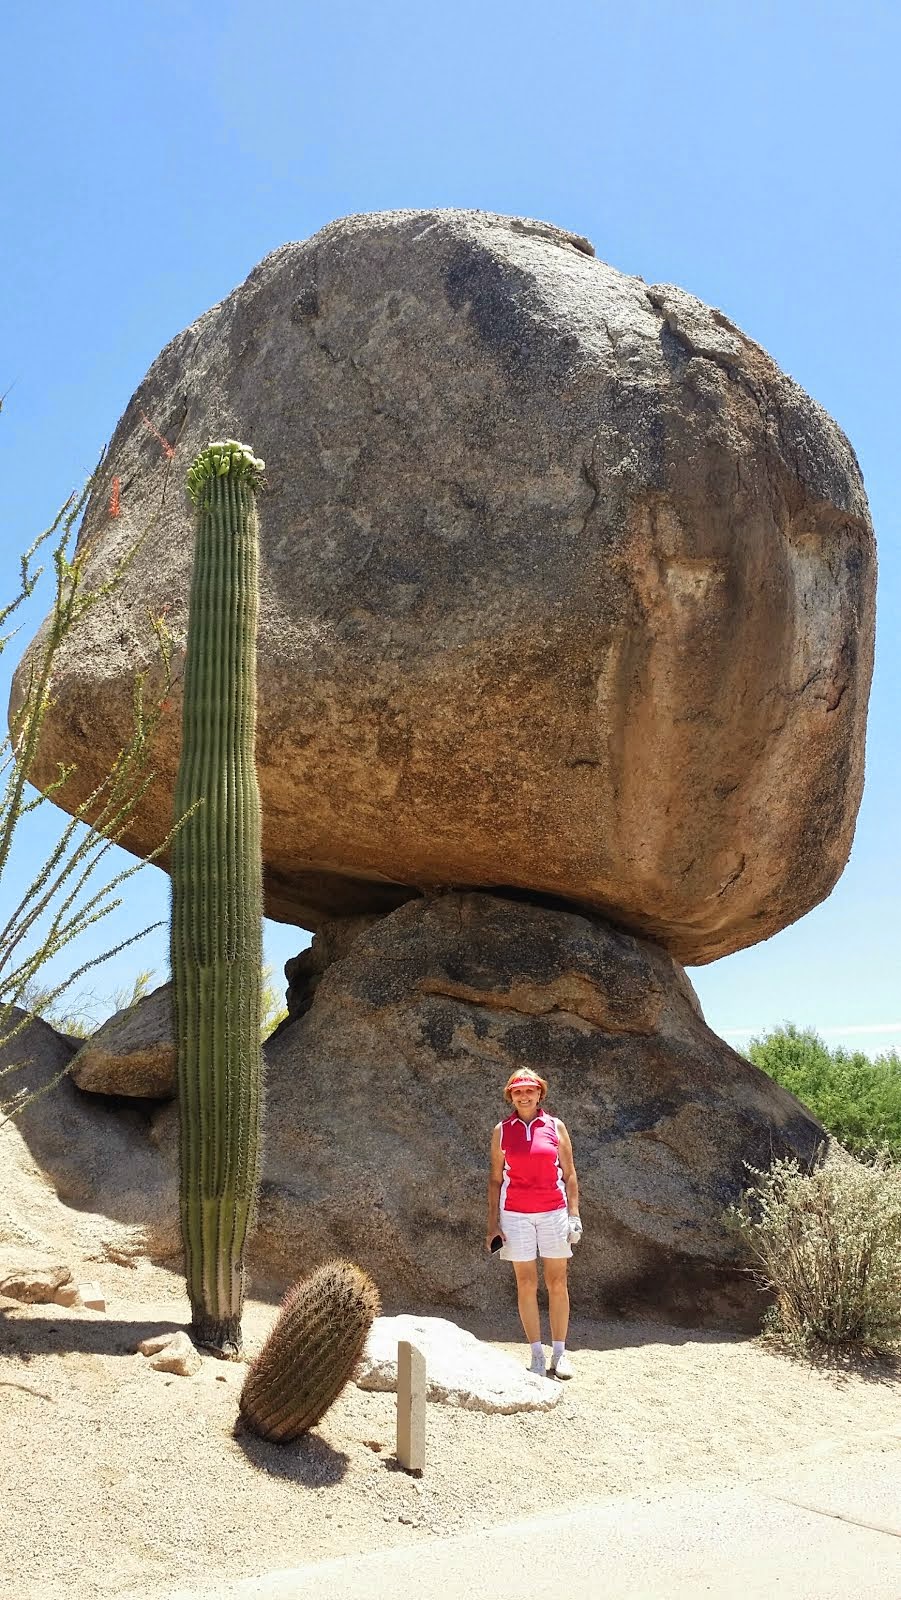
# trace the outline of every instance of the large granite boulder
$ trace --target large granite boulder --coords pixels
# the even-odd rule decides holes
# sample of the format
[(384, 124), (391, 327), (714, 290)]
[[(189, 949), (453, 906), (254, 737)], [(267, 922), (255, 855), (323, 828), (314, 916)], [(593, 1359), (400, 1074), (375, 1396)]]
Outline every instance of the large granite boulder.
[(253, 1271), (278, 1286), (328, 1254), (349, 1253), (373, 1274), (386, 1304), (490, 1308), (511, 1291), (502, 1268), (483, 1251), (488, 1148), (493, 1124), (505, 1113), (501, 1088), (514, 1067), (529, 1065), (550, 1079), (550, 1107), (570, 1128), (576, 1155), (585, 1235), (573, 1264), (573, 1301), (586, 1314), (644, 1311), (692, 1323), (755, 1325), (762, 1307), (722, 1213), (750, 1180), (744, 1162), (765, 1168), (777, 1154), (811, 1160), (826, 1136), (806, 1108), (709, 1031), (687, 976), (668, 954), (595, 918), (487, 895), (452, 893), (405, 905), (358, 936), (344, 957), (323, 973), (308, 1012), (267, 1044), (267, 1135)]
[[(141, 531), (150, 530), (117, 590), (91, 611), (59, 662), (36, 778), (57, 778), (57, 761), (79, 764), (64, 799), (72, 807), (90, 792), (131, 728), (132, 676), (154, 660), (148, 612), (166, 609), (177, 640), (184, 637), (192, 540), (183, 478), (197, 448), (223, 433), (246, 439), (269, 463), (263, 522), (258, 754), (269, 914), (314, 929), (324, 918), (386, 911), (421, 890), (447, 885), (522, 888), (601, 912), (661, 943), (684, 962), (703, 962), (767, 937), (827, 895), (847, 860), (862, 784), (865, 716), (873, 648), (874, 545), (855, 454), (838, 427), (727, 318), (676, 287), (647, 285), (596, 260), (588, 242), (546, 224), (476, 212), (434, 211), (353, 216), (273, 253), (226, 299), (173, 340), (153, 365), (118, 424), (84, 523), (89, 581), (105, 581)], [(125, 843), (144, 854), (167, 833), (179, 740), (178, 685), (155, 747), (156, 782), (140, 805)]]

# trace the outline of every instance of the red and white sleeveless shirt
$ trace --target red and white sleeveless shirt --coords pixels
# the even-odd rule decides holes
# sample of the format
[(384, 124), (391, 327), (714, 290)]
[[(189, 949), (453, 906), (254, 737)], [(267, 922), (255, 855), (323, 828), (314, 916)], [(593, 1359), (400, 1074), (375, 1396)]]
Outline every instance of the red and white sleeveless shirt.
[(540, 1109), (530, 1124), (525, 1124), (517, 1114), (511, 1115), (500, 1124), (502, 1149), (504, 1156), (504, 1173), (499, 1204), (503, 1210), (522, 1212), (546, 1212), (565, 1207), (567, 1203), (564, 1181), (559, 1159), (559, 1137), (556, 1119)]

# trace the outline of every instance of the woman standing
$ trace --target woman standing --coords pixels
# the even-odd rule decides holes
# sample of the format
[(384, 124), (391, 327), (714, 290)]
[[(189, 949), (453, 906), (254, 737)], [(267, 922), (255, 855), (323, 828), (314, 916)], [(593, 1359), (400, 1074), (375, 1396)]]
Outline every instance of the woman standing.
[(569, 1316), (567, 1261), (583, 1232), (578, 1213), (578, 1185), (570, 1138), (564, 1124), (542, 1109), (548, 1087), (546, 1079), (525, 1068), (510, 1075), (503, 1096), (514, 1112), (494, 1128), (491, 1145), (486, 1234), (486, 1250), (499, 1235), (503, 1241), (501, 1257), (512, 1262), (516, 1278), (519, 1314), (532, 1354), (529, 1371), (544, 1377), (547, 1369), (539, 1324), (537, 1254), (541, 1256), (548, 1297), (552, 1345), (550, 1374), (562, 1379), (572, 1377), (572, 1367), (565, 1347)]

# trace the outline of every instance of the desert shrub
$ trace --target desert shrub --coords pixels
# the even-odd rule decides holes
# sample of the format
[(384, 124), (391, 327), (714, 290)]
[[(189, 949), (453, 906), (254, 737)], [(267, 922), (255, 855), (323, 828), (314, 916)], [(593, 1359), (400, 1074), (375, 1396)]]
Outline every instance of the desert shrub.
[[(156, 691), (149, 694), (142, 673), (133, 682), (133, 734), (92, 792), (62, 824), (46, 855), (35, 864), (23, 846), (23, 822), (54, 801), (75, 769), (59, 763), (56, 777), (39, 793), (31, 785), (39, 741), (52, 698), (58, 655), (67, 638), (120, 580), (150, 527), (130, 535), (130, 547), (110, 576), (91, 588), (87, 580), (88, 546), (79, 549), (77, 540), (83, 511), (96, 480), (96, 473), (79, 495), (73, 495), (20, 558), (18, 580), (5, 604), (0, 598), (0, 657), (17, 633), (14, 627), (2, 632), (28, 602), (40, 598), (42, 577), (48, 588), (49, 614), (35, 642), (29, 675), (10, 707), (8, 730), (0, 740), (0, 1038), (0, 1048), (6, 1056), (32, 1014), (41, 1014), (57, 1026), (66, 1021), (66, 995), (85, 975), (153, 931), (143, 927), (106, 950), (78, 962), (64, 979), (45, 985), (44, 976), (54, 959), (93, 930), (122, 904), (119, 889), (146, 864), (141, 861), (113, 870), (110, 853), (126, 832), (130, 818), (153, 778), (149, 762), (154, 736), (167, 701), (170, 684), (171, 641), (162, 618), (148, 618), (159, 645)], [(16, 1088), (16, 1075), (26, 1063), (10, 1058), (0, 1070), (0, 1120), (21, 1110), (32, 1096)], [(153, 860), (171, 842), (175, 829), (146, 859)], [(117, 492), (110, 516), (122, 514)]]
[(873, 1351), (901, 1347), (901, 1168), (883, 1155), (863, 1165), (837, 1152), (812, 1170), (803, 1170), (794, 1158), (777, 1161), (768, 1172), (747, 1168), (755, 1180), (726, 1215), (740, 1233), (754, 1261), (755, 1274), (762, 1285), (776, 1294), (766, 1327), (794, 1348), (807, 1349), (815, 1345), (852, 1346)]
[(879, 1150), (887, 1151), (895, 1161), (901, 1161), (901, 1058), (894, 1050), (872, 1060), (860, 1051), (851, 1053), (839, 1048), (830, 1050), (812, 1029), (801, 1030), (789, 1023), (765, 1036), (751, 1041), (748, 1051), (749, 1058), (771, 1077), (805, 1103), (826, 1129), (846, 1148), (861, 1159), (869, 1159)]

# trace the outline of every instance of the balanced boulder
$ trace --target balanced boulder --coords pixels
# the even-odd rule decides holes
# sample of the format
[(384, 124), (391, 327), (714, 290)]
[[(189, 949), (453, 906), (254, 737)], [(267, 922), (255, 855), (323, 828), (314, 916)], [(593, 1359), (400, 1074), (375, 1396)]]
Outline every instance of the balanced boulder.
[[(177, 643), (184, 639), (193, 538), (183, 487), (187, 465), (212, 436), (245, 438), (265, 459), (258, 739), (268, 911), (311, 929), (330, 917), (384, 912), (421, 892), (445, 886), (523, 889), (609, 916), (689, 962), (705, 962), (771, 935), (828, 895), (848, 857), (862, 785), (865, 717), (873, 650), (874, 547), (867, 505), (854, 452), (839, 428), (726, 317), (674, 286), (649, 286), (598, 261), (587, 241), (546, 224), (479, 212), (421, 211), (351, 217), (271, 254), (234, 293), (174, 339), (152, 366), (117, 426), (84, 521), (88, 585), (105, 583), (141, 539), (120, 580), (61, 652), (35, 776), (45, 784), (75, 761), (64, 804), (85, 800), (130, 734), (135, 673), (152, 669), (156, 644), (147, 614), (165, 612)], [(169, 827), (180, 732), (177, 648), (174, 685), (155, 744), (155, 775), (124, 840), (139, 855), (160, 844)]]

